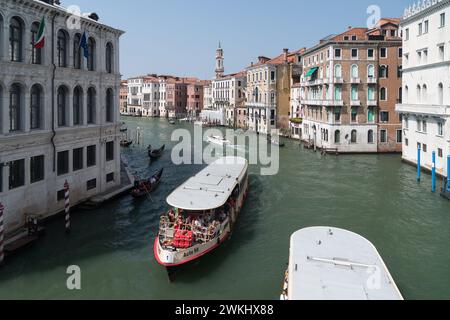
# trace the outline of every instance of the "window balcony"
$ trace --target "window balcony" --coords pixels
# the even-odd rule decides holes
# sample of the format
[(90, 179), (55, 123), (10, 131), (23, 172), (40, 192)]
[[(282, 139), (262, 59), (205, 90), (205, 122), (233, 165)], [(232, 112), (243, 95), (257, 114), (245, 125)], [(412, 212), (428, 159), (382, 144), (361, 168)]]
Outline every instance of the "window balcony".
[(361, 101), (359, 100), (351, 100), (350, 103), (351, 106), (354, 107), (360, 107), (361, 105)]
[(319, 106), (323, 104), (323, 100), (301, 100), (301, 104), (306, 105), (312, 105)]
[(376, 84), (377, 82), (377, 78), (373, 77), (368, 77), (367, 79), (367, 83), (370, 84)]
[(342, 100), (325, 100), (324, 102), (323, 100), (323, 105), (326, 106), (334, 106), (343, 107), (344, 105), (344, 101)]
[(377, 100), (367, 100), (367, 106), (370, 107), (376, 107), (378, 103), (377, 104)]
[(334, 83), (337, 84), (342, 84), (344, 83), (344, 79), (341, 77), (335, 77), (334, 79)]
[(351, 78), (351, 84), (359, 84), (361, 83), (361, 79), (359, 78)]
[(324, 78), (323, 81), (324, 84), (329, 84), (333, 81), (329, 78)]

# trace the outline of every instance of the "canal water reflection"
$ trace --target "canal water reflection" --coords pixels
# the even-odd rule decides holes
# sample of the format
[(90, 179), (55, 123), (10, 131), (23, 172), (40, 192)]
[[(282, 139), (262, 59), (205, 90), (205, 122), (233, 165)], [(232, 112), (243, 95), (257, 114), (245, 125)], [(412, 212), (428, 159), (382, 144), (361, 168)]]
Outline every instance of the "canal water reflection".
[[(325, 156), (300, 149), (297, 142), (288, 141), (286, 147), (280, 150), (280, 173), (274, 176), (260, 176), (258, 166), (251, 166), (251, 188), (249, 197), (232, 238), (219, 249), (184, 269), (173, 283), (168, 283), (165, 271), (153, 259), (152, 245), (158, 229), (159, 215), (167, 209), (165, 199), (170, 192), (189, 177), (201, 170), (202, 166), (192, 165), (174, 166), (170, 160), (170, 150), (177, 144), (169, 140), (175, 127), (164, 120), (125, 118), (130, 134), (140, 127), (142, 134), (141, 145), (123, 151), (131, 167), (141, 175), (149, 175), (164, 166), (164, 180), (152, 196), (154, 203), (148, 199), (135, 200), (127, 196), (106, 205), (100, 210), (75, 214), (72, 219), (73, 231), (68, 237), (64, 232), (64, 223), (61, 218), (49, 223), (46, 236), (38, 243), (24, 252), (9, 259), (6, 266), (0, 270), (0, 298), (76, 299), (80, 298), (131, 299), (278, 299), (288, 258), (289, 238), (294, 231), (307, 226), (333, 226), (348, 229), (360, 234), (373, 242), (384, 259), (405, 299), (450, 298), (449, 274), (450, 256), (450, 203), (430, 191), (431, 179), (426, 175), (420, 185), (416, 182), (415, 169), (402, 163), (399, 155), (373, 155)], [(66, 287), (66, 268), (70, 265), (79, 265), (82, 272), (82, 291), (69, 291)], [(161, 159), (149, 165), (146, 149), (148, 144), (158, 147), (165, 143), (168, 150)], [(192, 124), (183, 124), (178, 126), (193, 131)]]

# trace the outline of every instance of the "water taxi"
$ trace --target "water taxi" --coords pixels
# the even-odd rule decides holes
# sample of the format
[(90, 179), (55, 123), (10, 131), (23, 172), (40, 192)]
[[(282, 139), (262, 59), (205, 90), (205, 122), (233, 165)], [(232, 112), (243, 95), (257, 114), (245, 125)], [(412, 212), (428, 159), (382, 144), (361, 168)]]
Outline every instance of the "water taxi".
[(238, 157), (225, 157), (216, 161), (196, 175), (188, 180), (179, 187), (167, 198), (167, 203), (173, 208), (168, 212), (160, 217), (159, 233), (154, 243), (154, 255), (158, 263), (168, 269), (188, 263), (201, 257), (215, 249), (225, 241), (230, 235), (246, 198), (248, 190), (248, 163), (246, 159)]
[(290, 247), (290, 258), (288, 270), (286, 271), (283, 292), (280, 300), (404, 300), (380, 255), (372, 243), (361, 236), (346, 230), (328, 227), (314, 227), (300, 230), (292, 235)]
[(207, 139), (208, 142), (214, 144), (224, 146), (231, 145), (231, 142), (220, 136), (209, 136)]

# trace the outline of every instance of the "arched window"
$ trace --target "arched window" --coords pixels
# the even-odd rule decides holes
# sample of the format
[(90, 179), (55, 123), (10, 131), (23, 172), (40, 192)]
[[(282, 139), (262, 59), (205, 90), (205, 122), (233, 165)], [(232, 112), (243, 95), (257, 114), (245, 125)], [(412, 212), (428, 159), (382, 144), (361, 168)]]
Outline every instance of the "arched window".
[(80, 45), (81, 40), (81, 36), (80, 34), (76, 34), (74, 37), (73, 46), (73, 64), (75, 69), (81, 69), (82, 67), (82, 55)]
[(57, 96), (57, 113), (58, 125), (59, 127), (63, 127), (67, 125), (67, 107), (68, 103), (67, 98), (68, 100), (68, 91), (66, 87), (62, 86), (61, 85), (58, 89)]
[(23, 24), (21, 20), (14, 16), (11, 20), (9, 28), (10, 28), (9, 40), (10, 52), (10, 60), (14, 62), (23, 62)]
[(106, 46), (106, 69), (107, 73), (113, 73), (113, 47), (111, 43), (108, 43)]
[(370, 144), (374, 143), (374, 134), (373, 130), (369, 130), (368, 133), (368, 143)]
[(256, 87), (254, 92), (255, 102), (258, 103), (259, 101), (259, 91), (258, 87)]
[(416, 91), (417, 101), (417, 102), (421, 102), (421, 89), (420, 85), (417, 85)]
[(113, 90), (111, 89), (107, 89), (106, 94), (106, 122), (113, 122), (114, 118), (113, 107), (114, 109), (114, 99)]
[(425, 103), (427, 102), (427, 86), (424, 84), (422, 87), (422, 102)]
[(67, 67), (67, 63), (68, 51), (67, 53), (68, 45), (68, 37), (67, 33), (63, 30), (59, 30), (57, 36), (57, 63), (58, 67)]
[(335, 137), (334, 139), (336, 144), (339, 144), (341, 139), (341, 134), (340, 130), (336, 130), (335, 133)]
[(96, 60), (95, 62), (96, 50), (96, 45), (95, 41), (92, 37), (88, 39), (88, 52), (87, 63), (87, 67), (89, 71), (95, 71), (95, 66)]
[(438, 103), (439, 105), (443, 105), (443, 84), (441, 83), (439, 83), (438, 88)]
[(356, 130), (352, 130), (351, 135), (351, 143), (353, 144), (357, 143), (357, 132)]
[(368, 68), (368, 78), (374, 78), (375, 76), (375, 69), (374, 65), (369, 65)]
[(96, 120), (96, 92), (94, 88), (89, 88), (87, 94), (87, 123), (90, 124), (94, 124)]
[(342, 78), (342, 66), (339, 64), (338, 63), (335, 67), (335, 77), (338, 78)]
[(43, 102), (42, 100), (43, 96), (42, 95), (43, 91), (41, 86), (37, 84), (31, 88), (30, 111), (30, 129), (33, 130), (40, 129), (42, 128), (41, 123), (41, 118)]
[(407, 86), (405, 86), (404, 97), (406, 103), (408, 103), (409, 97), (409, 87)]
[(326, 78), (330, 78), (330, 69), (328, 64), (326, 67)]
[(359, 78), (359, 69), (357, 65), (352, 65), (351, 68), (351, 77), (354, 78)]
[(17, 84), (13, 84), (10, 89), (10, 104), (9, 108), (10, 122), (10, 132), (15, 132), (21, 130), (22, 108), (21, 109), (23, 99), (22, 95), (23, 91), (21, 85)]
[(42, 64), (42, 48), (36, 48), (35, 46), (38, 40), (39, 35), (39, 31), (40, 23), (36, 22), (32, 24), (31, 31), (31, 63), (34, 64)]
[(388, 76), (388, 66), (382, 65), (381, 64), (379, 74), (380, 78), (387, 78)]
[(82, 124), (82, 120), (83, 100), (83, 91), (81, 87), (77, 86), (74, 90), (73, 97), (73, 125), (80, 125)]
[(387, 92), (386, 88), (382, 87), (380, 90), (380, 100), (385, 101), (387, 100)]

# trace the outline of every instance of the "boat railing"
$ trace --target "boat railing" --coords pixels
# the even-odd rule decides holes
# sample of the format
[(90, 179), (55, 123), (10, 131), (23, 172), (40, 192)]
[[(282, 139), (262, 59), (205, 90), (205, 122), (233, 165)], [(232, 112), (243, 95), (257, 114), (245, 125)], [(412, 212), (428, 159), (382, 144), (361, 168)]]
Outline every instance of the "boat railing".
[(175, 225), (175, 223), (166, 221), (162, 219), (160, 225), (159, 234), (162, 238), (162, 242), (172, 241), (175, 239), (175, 235), (178, 230), (182, 230), (191, 231), (194, 237), (194, 241), (204, 243), (211, 241), (215, 238), (216, 234), (216, 228), (208, 227), (198, 226), (191, 224), (183, 224), (179, 225), (179, 224)]

